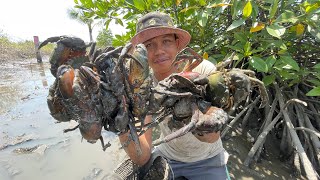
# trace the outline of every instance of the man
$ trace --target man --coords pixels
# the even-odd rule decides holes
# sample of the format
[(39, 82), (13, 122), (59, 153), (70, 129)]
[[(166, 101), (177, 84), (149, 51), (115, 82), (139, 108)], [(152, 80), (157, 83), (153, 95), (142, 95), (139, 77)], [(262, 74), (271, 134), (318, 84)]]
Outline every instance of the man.
[[(184, 177), (191, 180), (206, 179), (204, 180), (220, 179), (227, 179), (229, 178), (226, 166), (228, 155), (224, 149), (220, 137), (220, 132), (215, 133), (208, 133), (201, 136), (190, 133), (166, 143), (164, 143), (155, 148), (160, 154), (168, 160), (173, 172), (174, 178)], [(191, 38), (190, 34), (187, 31), (174, 27), (173, 22), (169, 15), (157, 12), (153, 12), (147, 14), (137, 21), (136, 34), (131, 41), (134, 46), (142, 42), (146, 46), (148, 53), (148, 62), (153, 71), (154, 79), (156, 83), (164, 79), (173, 73), (177, 73), (177, 69), (171, 65), (171, 64), (178, 52), (187, 46)], [(132, 142), (125, 149), (132, 161), (139, 165), (144, 165), (149, 160), (153, 149), (152, 144), (152, 129), (150, 129), (139, 138), (142, 152), (142, 155), (138, 155), (135, 146)], [(200, 65), (193, 70), (198, 73), (207, 74), (215, 70), (215, 66), (211, 63), (207, 61), (203, 61)], [(172, 132), (167, 124), (170, 119), (166, 118), (160, 125), (161, 137), (164, 137)], [(128, 134), (119, 135), (120, 143), (126, 142), (128, 138)], [(147, 124), (152, 121), (151, 116), (147, 116), (145, 120)]]

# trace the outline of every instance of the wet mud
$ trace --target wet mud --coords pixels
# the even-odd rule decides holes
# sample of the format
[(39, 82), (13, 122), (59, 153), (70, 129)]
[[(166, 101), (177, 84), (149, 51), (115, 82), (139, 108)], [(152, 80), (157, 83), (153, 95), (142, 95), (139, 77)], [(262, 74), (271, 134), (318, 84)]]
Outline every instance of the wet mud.
[(78, 129), (72, 132), (63, 133), (63, 129), (73, 127), (77, 124), (76, 122), (58, 123), (50, 116), (46, 101), (49, 86), (53, 83), (54, 79), (49, 70), (48, 58), (43, 58), (43, 63), (37, 63), (36, 59), (18, 60), (11, 60), (7, 62), (1, 62), (0, 71), (0, 140), (0, 180), (22, 180), (30, 179), (37, 180), (48, 179), (46, 180), (61, 179), (76, 180), (83, 179), (87, 180), (94, 179), (101, 179), (109, 175), (114, 169), (125, 157), (124, 151), (119, 149), (120, 145), (117, 137), (113, 133), (103, 132), (104, 139), (112, 144), (106, 151), (103, 151), (99, 142), (92, 144), (82, 140), (80, 133)]

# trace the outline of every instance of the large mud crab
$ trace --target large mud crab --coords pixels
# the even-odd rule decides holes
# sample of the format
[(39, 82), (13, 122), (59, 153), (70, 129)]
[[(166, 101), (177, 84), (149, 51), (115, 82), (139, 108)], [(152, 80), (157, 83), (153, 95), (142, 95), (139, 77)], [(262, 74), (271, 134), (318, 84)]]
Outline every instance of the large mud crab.
[[(75, 120), (80, 124), (74, 128), (65, 130), (67, 132), (79, 128), (83, 138), (92, 143), (100, 139), (104, 150), (111, 144), (105, 145), (101, 136), (103, 126), (105, 130), (120, 134), (130, 130), (129, 141), (133, 140), (137, 147), (138, 153), (141, 153), (138, 139), (146, 130), (159, 124), (167, 116), (172, 117), (168, 127), (172, 129), (178, 129), (174, 133), (155, 143), (157, 144), (166, 142), (190, 132), (198, 134), (220, 131), (222, 127), (228, 120), (227, 112), (247, 98), (255, 83), (259, 86), (263, 106), (267, 100), (267, 94), (262, 82), (255, 78), (254, 72), (237, 69), (225, 69), (226, 64), (232, 57), (217, 66), (217, 71), (206, 76), (192, 71), (203, 59), (190, 48), (186, 48), (177, 55), (172, 65), (181, 67), (181, 73), (173, 74), (153, 87), (150, 76), (146, 49), (142, 43), (133, 48), (130, 43), (123, 47), (114, 48), (110, 47), (103, 50), (94, 50), (96, 44), (92, 43), (89, 54), (82, 48), (89, 47), (80, 39), (62, 36), (50, 38), (40, 45), (40, 48), (48, 42), (57, 42), (57, 47), (50, 59), (51, 69), (56, 79), (50, 89), (47, 102), (52, 116), (59, 121), (66, 121)], [(147, 114), (159, 116), (148, 124), (144, 124), (144, 119)], [(81, 53), (74, 52), (80, 45)]]
[[(112, 48), (107, 48), (103, 51), (99, 50), (93, 52), (94, 45), (92, 46), (89, 55), (83, 48), (81, 59), (77, 59), (79, 54), (74, 55), (69, 49), (74, 49), (87, 47), (84, 43), (79, 43), (81, 39), (73, 37), (60, 36), (62, 37), (52, 37), (42, 43), (39, 47), (40, 48), (49, 42), (57, 42), (57, 47), (50, 58), (51, 70), (56, 79), (49, 91), (47, 102), (51, 115), (57, 120), (62, 122), (74, 120), (80, 124), (73, 128), (64, 130), (64, 133), (79, 128), (83, 138), (89, 142), (93, 143), (100, 139), (104, 151), (110, 144), (105, 145), (102, 138), (101, 133), (102, 128), (120, 134), (126, 132), (130, 129), (131, 135), (130, 139), (134, 140), (138, 147), (139, 144), (137, 132), (143, 125), (143, 120), (147, 112), (147, 107), (150, 93), (151, 83), (151, 79), (149, 76), (149, 68), (147, 63), (146, 48), (142, 45), (137, 45), (130, 54), (131, 44), (116, 49)], [(67, 47), (64, 42), (69, 42)]]
[(171, 129), (177, 130), (161, 140), (154, 142), (155, 145), (166, 142), (190, 132), (200, 135), (207, 133), (220, 131), (223, 126), (228, 120), (228, 112), (238, 107), (240, 103), (244, 101), (249, 96), (254, 84), (258, 85), (262, 101), (260, 107), (264, 107), (269, 99), (265, 88), (262, 82), (255, 78), (254, 72), (249, 70), (233, 69), (229, 70), (224, 68), (232, 59), (234, 55), (217, 65), (217, 71), (207, 75), (197, 73), (191, 71), (202, 62), (202, 57), (189, 48), (184, 48), (176, 57), (172, 65), (176, 66), (183, 63), (182, 73), (173, 74), (164, 80), (159, 82), (157, 86), (152, 89), (152, 100), (151, 105), (161, 107), (160, 111), (158, 108), (150, 108), (150, 111), (155, 110), (159, 111), (153, 113), (159, 114), (158, 118), (148, 125), (152, 127), (162, 121), (168, 114), (172, 115), (171, 120), (168, 124)]

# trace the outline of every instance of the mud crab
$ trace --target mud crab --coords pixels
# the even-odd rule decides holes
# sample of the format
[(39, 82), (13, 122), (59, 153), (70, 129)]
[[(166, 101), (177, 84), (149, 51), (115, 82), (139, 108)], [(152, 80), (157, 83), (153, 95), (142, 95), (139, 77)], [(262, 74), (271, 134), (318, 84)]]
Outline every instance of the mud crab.
[[(73, 37), (68, 37), (62, 36), (50, 38), (42, 43), (39, 48), (50, 42), (57, 42), (57, 47), (50, 58), (51, 70), (56, 79), (54, 83), (51, 87), (47, 99), (49, 109), (52, 116), (58, 121), (62, 122), (74, 120), (80, 124), (73, 128), (64, 130), (64, 133), (79, 128), (83, 138), (89, 142), (94, 144), (99, 138), (102, 144), (103, 150), (110, 146), (109, 142), (105, 146), (101, 133), (102, 128), (109, 131), (119, 134), (126, 132), (130, 129), (130, 139), (134, 140), (139, 150), (140, 149), (137, 132), (139, 132), (143, 125), (143, 121), (148, 109), (147, 107), (150, 94), (151, 82), (147, 60), (146, 49), (143, 45), (137, 45), (131, 53), (128, 52), (133, 48), (130, 43), (123, 47), (92, 51), (93, 45), (88, 55), (83, 48), (88, 47)], [(82, 54), (74, 56), (70, 53), (72, 49), (82, 49)], [(69, 52), (69, 56), (64, 54)], [(68, 41), (68, 45), (64, 44)]]
[(155, 106), (162, 107), (160, 110), (156, 108), (150, 108), (150, 111), (155, 110), (152, 114), (158, 114), (158, 118), (151, 122), (148, 126), (152, 127), (159, 123), (167, 116), (171, 116), (171, 120), (168, 124), (171, 129), (176, 131), (161, 140), (154, 142), (155, 145), (169, 141), (190, 132), (200, 135), (207, 133), (220, 131), (223, 126), (228, 120), (228, 116), (227, 112), (235, 108), (248, 97), (250, 92), (253, 87), (252, 84), (257, 84), (259, 88), (262, 102), (260, 107), (264, 107), (268, 100), (267, 92), (262, 82), (254, 77), (254, 72), (249, 70), (233, 69), (229, 70), (224, 68), (233, 56), (228, 59), (217, 66), (217, 71), (208, 75), (204, 75), (191, 71), (202, 61), (202, 57), (195, 52), (191, 48), (186, 48), (179, 53), (172, 64), (174, 66), (184, 64), (181, 68), (182, 72), (174, 74), (159, 82), (157, 86), (152, 89), (152, 101), (151, 105)]

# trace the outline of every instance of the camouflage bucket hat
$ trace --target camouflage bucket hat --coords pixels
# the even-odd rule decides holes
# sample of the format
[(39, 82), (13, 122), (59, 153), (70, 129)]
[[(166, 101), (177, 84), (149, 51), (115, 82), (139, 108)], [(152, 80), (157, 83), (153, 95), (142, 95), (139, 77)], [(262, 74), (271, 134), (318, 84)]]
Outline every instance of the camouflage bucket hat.
[(179, 40), (179, 45), (178, 49), (181, 50), (187, 46), (190, 41), (191, 37), (189, 33), (186, 31), (182, 29), (178, 28), (175, 27), (172, 20), (169, 15), (163, 13), (157, 12), (152, 12), (145, 15), (141, 18), (138, 21), (136, 27), (136, 34), (131, 40), (131, 42), (134, 46), (140, 43), (142, 43), (148, 40), (161, 35), (170, 34), (176, 34)]

